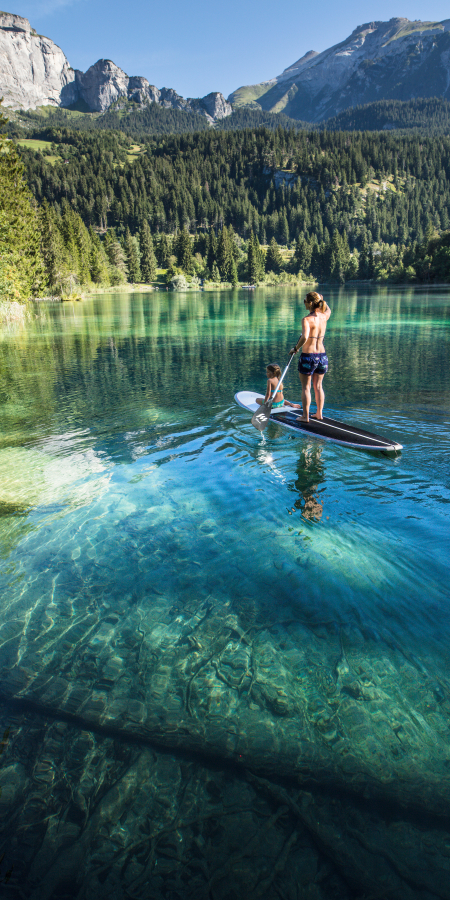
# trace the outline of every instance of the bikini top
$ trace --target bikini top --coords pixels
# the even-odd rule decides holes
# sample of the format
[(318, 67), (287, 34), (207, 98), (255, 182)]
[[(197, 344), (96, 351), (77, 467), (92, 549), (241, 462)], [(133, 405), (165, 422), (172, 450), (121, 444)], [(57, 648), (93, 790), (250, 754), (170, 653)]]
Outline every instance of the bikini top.
[(280, 382), (277, 386), (276, 392), (273, 396), (274, 401), (278, 394), (282, 394), (280, 395), (283, 396), (283, 384), (281, 383), (280, 385)]

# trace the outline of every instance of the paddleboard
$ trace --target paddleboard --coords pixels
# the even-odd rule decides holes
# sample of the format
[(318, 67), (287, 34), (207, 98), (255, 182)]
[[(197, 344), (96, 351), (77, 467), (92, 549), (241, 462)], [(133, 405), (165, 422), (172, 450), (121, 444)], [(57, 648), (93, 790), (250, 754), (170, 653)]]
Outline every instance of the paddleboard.
[[(394, 451), (400, 451), (403, 447), (397, 442), (359, 428), (355, 426), (326, 417), (322, 421), (311, 419), (308, 423), (301, 420), (302, 410), (284, 405), (275, 409), (271, 414), (270, 419), (284, 427), (304, 436), (308, 436), (341, 444), (349, 447), (369, 450)], [(252, 413), (259, 409), (255, 399), (262, 396), (259, 392), (240, 391), (235, 396), (236, 402), (243, 408)]]

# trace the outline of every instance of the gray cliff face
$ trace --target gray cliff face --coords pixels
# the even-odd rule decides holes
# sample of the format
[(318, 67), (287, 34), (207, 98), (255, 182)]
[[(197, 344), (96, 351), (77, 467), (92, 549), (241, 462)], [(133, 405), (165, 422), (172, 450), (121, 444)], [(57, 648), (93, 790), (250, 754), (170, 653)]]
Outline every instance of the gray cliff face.
[(102, 112), (109, 108), (119, 97), (127, 96), (128, 90), (129, 78), (123, 71), (110, 60), (100, 59), (84, 73), (77, 70), (76, 79), (80, 97), (84, 100), (91, 110), (97, 112)]
[(205, 108), (210, 117), (214, 120), (222, 119), (231, 114), (232, 110), (231, 104), (227, 102), (222, 94), (218, 92), (212, 92), (204, 97), (201, 102)]
[(82, 99), (91, 111), (103, 113), (114, 103), (122, 99), (142, 104), (154, 102), (168, 108), (180, 109), (201, 114), (211, 123), (232, 113), (232, 107), (220, 93), (213, 93), (202, 99), (184, 98), (171, 89), (164, 88), (160, 90), (143, 77), (137, 76), (130, 77), (110, 60), (100, 59), (84, 73), (78, 70), (73, 70), (61, 49), (48, 38), (38, 35), (25, 18), (12, 14), (0, 12), (0, 96), (4, 95), (4, 105), (13, 109), (32, 109), (44, 105), (68, 107)]
[(5, 107), (32, 109), (40, 105), (69, 106), (77, 99), (77, 93), (74, 70), (70, 66), (62, 50), (48, 38), (38, 35), (27, 20), (19, 16), (0, 12), (0, 93), (4, 98)]
[(373, 22), (357, 27), (346, 40), (318, 54), (311, 51), (276, 77), (263, 84), (240, 88), (227, 99), (246, 106), (247, 97), (264, 110), (284, 113), (294, 118), (315, 122), (321, 121), (350, 107), (383, 99), (409, 100), (418, 97), (444, 97), (450, 100), (450, 19), (439, 22), (412, 22), (404, 18), (394, 18), (387, 22)]

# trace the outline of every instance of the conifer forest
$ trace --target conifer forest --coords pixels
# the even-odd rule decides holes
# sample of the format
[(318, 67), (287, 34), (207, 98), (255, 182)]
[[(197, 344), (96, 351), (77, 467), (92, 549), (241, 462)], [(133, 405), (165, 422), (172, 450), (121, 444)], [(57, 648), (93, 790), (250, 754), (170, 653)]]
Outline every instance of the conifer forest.
[[(203, 130), (184, 134), (132, 134), (105, 128), (94, 130), (42, 124), (24, 130), (15, 125), (1, 137), (2, 259), (3, 295), (23, 299), (38, 291), (69, 293), (79, 286), (153, 282), (162, 271), (168, 284), (194, 285), (201, 281), (232, 284), (311, 280), (344, 284), (348, 280), (443, 282), (450, 280), (450, 137), (439, 130), (345, 131), (260, 127)], [(20, 196), (22, 229), (19, 241), (11, 238), (11, 226), (19, 213), (14, 198)], [(20, 241), (28, 248), (21, 254)]]

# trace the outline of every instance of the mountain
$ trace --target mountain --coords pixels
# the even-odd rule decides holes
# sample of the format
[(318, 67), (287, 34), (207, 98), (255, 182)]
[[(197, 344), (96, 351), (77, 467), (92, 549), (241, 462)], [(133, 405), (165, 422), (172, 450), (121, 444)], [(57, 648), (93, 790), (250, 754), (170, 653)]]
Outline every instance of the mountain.
[[(405, 18), (394, 18), (387, 22), (373, 22), (357, 27), (346, 40), (320, 53), (309, 51), (275, 78), (259, 84), (240, 87), (226, 100), (220, 92), (213, 92), (200, 99), (183, 98), (174, 89), (158, 88), (141, 76), (129, 76), (111, 60), (100, 59), (85, 72), (73, 69), (61, 49), (48, 38), (36, 33), (26, 18), (0, 11), (0, 93), (4, 98), (4, 105), (16, 110), (32, 110), (43, 106), (101, 114), (87, 118), (107, 127), (125, 127), (157, 133), (197, 130), (219, 122), (228, 128), (262, 125), (274, 127), (270, 117), (280, 116), (279, 125), (304, 127), (310, 122), (319, 127), (376, 129), (406, 127), (427, 127), (429, 116), (434, 127), (447, 130), (448, 109), (400, 109), (402, 104), (422, 98), (439, 98), (450, 101), (450, 19), (439, 22), (410, 21)], [(379, 107), (381, 101), (397, 101), (397, 109)]]
[(260, 84), (244, 86), (233, 92), (227, 100), (235, 107), (249, 106), (253, 108), (275, 113), (282, 112), (289, 117), (314, 122), (320, 122), (354, 106), (359, 106), (385, 99), (408, 100), (420, 97), (442, 97), (450, 100), (450, 19), (439, 22), (410, 21), (405, 18), (394, 18), (387, 22), (373, 22), (357, 27), (346, 40), (320, 53), (311, 51), (286, 69), (278, 76)]
[(26, 18), (0, 11), (0, 93), (4, 98), (4, 105), (13, 109), (32, 109), (47, 105), (66, 108), (77, 106), (87, 111), (102, 113), (121, 100), (133, 101), (141, 106), (154, 103), (168, 109), (183, 110), (196, 113), (204, 117), (211, 123), (231, 114), (232, 108), (221, 93), (213, 92), (200, 99), (183, 98), (172, 89), (159, 89), (140, 76), (130, 77), (110, 60), (100, 59), (84, 73), (71, 67), (62, 50), (50, 39), (36, 33)]

